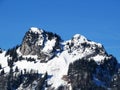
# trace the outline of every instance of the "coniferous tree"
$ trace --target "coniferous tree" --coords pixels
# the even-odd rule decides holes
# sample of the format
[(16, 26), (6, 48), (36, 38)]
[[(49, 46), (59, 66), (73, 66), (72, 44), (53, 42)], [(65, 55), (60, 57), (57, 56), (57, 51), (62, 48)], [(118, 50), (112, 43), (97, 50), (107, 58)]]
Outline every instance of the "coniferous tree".
[(0, 63), (0, 69), (2, 69), (2, 65)]
[(16, 65), (15, 72), (19, 72), (19, 70), (17, 66)]
[(1, 75), (4, 75), (5, 74), (4, 69), (1, 71)]
[(0, 47), (0, 53), (2, 53), (2, 49)]

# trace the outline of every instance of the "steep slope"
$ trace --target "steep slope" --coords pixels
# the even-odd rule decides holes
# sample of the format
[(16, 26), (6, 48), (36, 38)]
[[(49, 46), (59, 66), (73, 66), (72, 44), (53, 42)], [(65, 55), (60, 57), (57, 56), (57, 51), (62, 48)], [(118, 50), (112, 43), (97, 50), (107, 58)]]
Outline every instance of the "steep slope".
[(60, 44), (61, 38), (56, 34), (49, 32), (44, 31), (41, 29), (39, 30), (38, 28), (32, 27), (26, 34), (24, 37), (22, 44), (21, 48), (20, 46), (20, 51), (22, 54), (23, 55), (37, 55), (39, 59), (43, 59), (41, 60), (46, 61), (52, 58), (55, 54), (55, 53), (60, 51), (61, 49)]
[(1, 74), (0, 78), (3, 82), (0, 83), (0, 89), (5, 90), (15, 90), (13, 89), (22, 90), (30, 90), (28, 89), (37, 90), (42, 90), (40, 89), (47, 90), (79, 90), (77, 89), (86, 90), (104, 90), (109, 88), (113, 88), (111, 84), (113, 84), (112, 78), (114, 78), (114, 76), (117, 72), (119, 68), (118, 65), (116, 58), (111, 55), (107, 54), (103, 46), (99, 43), (94, 42), (89, 40), (85, 37), (83, 35), (77, 34), (73, 36), (71, 40), (65, 41), (62, 40), (60, 36), (51, 32), (48, 32), (44, 30), (36, 28), (37, 27), (31, 27), (29, 31), (26, 33), (20, 46), (17, 46), (6, 51), (1, 50), (0, 55), (0, 62), (1, 66), (0, 70)]

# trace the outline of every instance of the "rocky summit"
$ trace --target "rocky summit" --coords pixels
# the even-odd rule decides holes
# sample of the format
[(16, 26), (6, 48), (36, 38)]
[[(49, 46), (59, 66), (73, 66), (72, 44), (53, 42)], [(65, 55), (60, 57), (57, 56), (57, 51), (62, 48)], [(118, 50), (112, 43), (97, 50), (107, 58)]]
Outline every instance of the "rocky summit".
[(61, 39), (58, 35), (51, 32), (47, 32), (42, 30), (43, 29), (37, 29), (39, 28), (31, 27), (33, 28), (29, 28), (31, 29), (26, 33), (22, 42), (22, 44), (20, 48), (20, 52), (24, 55), (37, 55), (40, 59), (45, 60), (47, 60), (51, 58), (56, 54), (54, 53), (61, 50), (60, 43)]
[(84, 36), (79, 34), (74, 35), (70, 40), (64, 41), (59, 35), (52, 32), (48, 32), (42, 29), (37, 28), (35, 27), (31, 27), (26, 33), (22, 41), (21, 45), (16, 45), (16, 46), (5, 51), (5, 50), (0, 49), (0, 90), (119, 90), (120, 88), (120, 66), (116, 58), (108, 53), (107, 52), (102, 44), (89, 40)]

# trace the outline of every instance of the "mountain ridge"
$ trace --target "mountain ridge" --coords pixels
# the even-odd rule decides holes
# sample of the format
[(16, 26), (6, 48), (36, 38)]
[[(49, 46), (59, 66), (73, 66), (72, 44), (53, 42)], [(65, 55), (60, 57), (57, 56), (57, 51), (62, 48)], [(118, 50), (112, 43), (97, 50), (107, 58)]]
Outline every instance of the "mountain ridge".
[[(1, 50), (0, 57), (0, 61), (1, 67), (0, 71), (1, 75), (0, 79), (4, 78), (3, 77), (7, 78), (7, 81), (5, 78), (1, 84), (5, 83), (5, 87), (0, 86), (4, 90), (19, 90), (23, 89), (23, 90), (27, 89), (38, 90), (78, 90), (78, 89), (85, 90), (105, 90), (109, 88), (113, 89), (114, 90), (114, 88), (119, 88), (119, 84), (117, 87), (113, 87), (117, 79), (115, 81), (113, 80), (115, 75), (119, 78), (119, 74), (117, 74), (119, 71), (119, 64), (114, 56), (108, 54), (102, 44), (91, 41), (82, 35), (78, 34), (74, 35), (71, 40), (67, 40), (67, 41), (62, 40), (60, 36), (54, 33), (45, 31), (46, 30), (39, 29), (35, 27), (31, 27), (29, 31), (27, 32), (26, 33), (22, 41), (22, 44), (6, 51)], [(30, 78), (34, 78), (31, 81)]]

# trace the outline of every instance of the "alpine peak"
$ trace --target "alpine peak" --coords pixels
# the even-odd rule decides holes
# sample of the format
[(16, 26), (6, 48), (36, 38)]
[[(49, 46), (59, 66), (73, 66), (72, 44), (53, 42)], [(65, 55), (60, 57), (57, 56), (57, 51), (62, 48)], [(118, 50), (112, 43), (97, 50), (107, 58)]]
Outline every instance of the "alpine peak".
[(25, 35), (20, 46), (17, 46), (7, 50), (8, 51), (2, 51), (4, 50), (0, 49), (0, 90), (107, 90), (108, 88), (111, 90), (118, 90), (120, 89), (120, 85), (118, 85), (120, 80), (120, 75), (118, 71), (120, 71), (120, 64), (119, 64), (114, 56), (108, 54), (102, 45), (102, 44), (92, 41), (88, 40), (85, 36), (79, 34), (75, 34), (72, 38), (72, 39), (65, 41), (62, 40), (60, 36), (52, 32), (48, 32), (43, 30), (36, 27), (31, 27), (30, 29)]
[(75, 34), (73, 37), (73, 40), (77, 40), (81, 42), (83, 42), (87, 41), (87, 38), (84, 36), (79, 34)]

